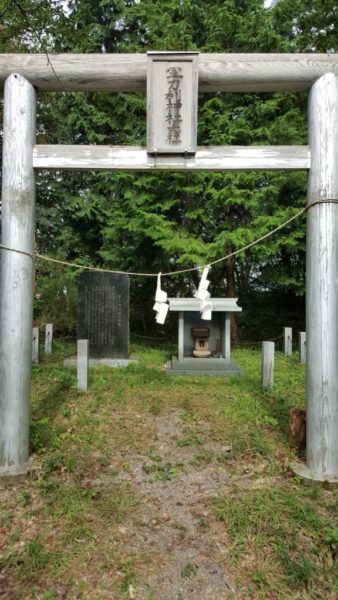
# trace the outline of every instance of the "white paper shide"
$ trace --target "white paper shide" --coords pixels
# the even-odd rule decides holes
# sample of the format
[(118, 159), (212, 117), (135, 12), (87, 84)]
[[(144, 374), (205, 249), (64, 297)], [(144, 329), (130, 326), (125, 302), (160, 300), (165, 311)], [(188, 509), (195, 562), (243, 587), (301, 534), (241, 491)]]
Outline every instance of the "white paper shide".
[(161, 273), (159, 273), (157, 277), (157, 286), (155, 298), (155, 302), (153, 308), (156, 312), (156, 322), (160, 324), (164, 324), (166, 319), (167, 314), (169, 309), (169, 305), (167, 302), (167, 293), (161, 289)]
[(208, 274), (211, 267), (209, 266), (204, 267), (201, 279), (200, 280), (198, 289), (194, 295), (194, 297), (200, 300), (201, 319), (206, 320), (211, 320), (212, 314), (212, 305), (210, 299), (210, 294), (208, 290), (208, 287), (210, 283), (208, 279)]

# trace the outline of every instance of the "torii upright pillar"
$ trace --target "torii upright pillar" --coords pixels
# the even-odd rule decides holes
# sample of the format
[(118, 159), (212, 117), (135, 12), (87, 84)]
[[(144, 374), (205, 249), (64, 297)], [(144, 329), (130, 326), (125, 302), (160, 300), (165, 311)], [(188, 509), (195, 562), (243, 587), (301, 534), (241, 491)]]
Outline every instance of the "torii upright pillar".
[(307, 318), (307, 392), (306, 465), (294, 465), (296, 473), (304, 477), (319, 481), (338, 482), (338, 287), (337, 282), (338, 268), (338, 75), (329, 73), (320, 77), (312, 86), (309, 99), (309, 139), (311, 158), (308, 187), (307, 242)]
[(1, 250), (0, 305), (0, 475), (17, 475), (27, 470), (29, 454), (29, 427), (32, 345), (32, 317), (34, 262), (31, 256), (23, 253), (32, 253), (34, 246), (34, 209), (35, 187), (33, 165), (33, 147), (36, 131), (36, 97), (34, 87), (20, 74), (12, 74), (6, 79), (4, 98), (2, 209), (2, 245), (20, 251), (14, 252), (5, 249)]

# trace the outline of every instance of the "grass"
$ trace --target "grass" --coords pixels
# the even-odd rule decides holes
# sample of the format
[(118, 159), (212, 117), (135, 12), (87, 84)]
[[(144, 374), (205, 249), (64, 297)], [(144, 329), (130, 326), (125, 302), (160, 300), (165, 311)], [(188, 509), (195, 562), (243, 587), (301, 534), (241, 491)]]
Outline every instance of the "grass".
[[(248, 598), (334, 598), (338, 542), (337, 504), (333, 492), (303, 485), (287, 473), (285, 465), (292, 456), (287, 440), (288, 411), (292, 407), (305, 405), (304, 367), (298, 364), (296, 356), (287, 359), (277, 352), (274, 389), (264, 392), (260, 390), (260, 352), (253, 350), (234, 350), (234, 357), (246, 373), (242, 378), (165, 377), (163, 367), (174, 348), (134, 345), (132, 354), (141, 360), (125, 369), (99, 368), (90, 372), (90, 387), (87, 393), (77, 392), (75, 373), (62, 367), (62, 357), (71, 353), (72, 346), (58, 343), (55, 354), (33, 368), (31, 452), (37, 466), (31, 478), (19, 485), (1, 490), (0, 521), (0, 594), (6, 599), (50, 599), (64, 597), (126, 599), (133, 594), (149, 563), (148, 552), (134, 554), (121, 537), (121, 526), (125, 531), (135, 521), (140, 500), (137, 487), (118, 477), (129, 473), (131, 456), (136, 452), (144, 457), (142, 472), (144, 479), (157, 485), (168, 485), (192, 469), (199, 473), (206, 468), (226, 469), (231, 474), (253, 473), (253, 486), (243, 490), (234, 486), (230, 494), (212, 499), (212, 513), (228, 537), (229, 550), (225, 563), (234, 570), (238, 584), (245, 590)], [(173, 411), (179, 412), (182, 434), (173, 440), (178, 452), (190, 453), (185, 463), (172, 456), (166, 461), (155, 453), (156, 434), (152, 421), (162, 416), (169, 420)], [(183, 563), (177, 575), (192, 581), (198, 572), (195, 562)], [(171, 526), (185, 540), (187, 526), (173, 519)], [(208, 528), (209, 519), (196, 514), (196, 523), (202, 532)], [(219, 444), (225, 450), (215, 454), (207, 445)], [(149, 589), (148, 599), (157, 595)]]
[[(222, 497), (214, 500), (214, 509), (218, 519), (226, 524), (231, 546), (232, 561), (240, 571), (245, 570), (245, 576), (250, 575), (252, 580), (264, 589), (275, 590), (277, 585), (285, 597), (292, 591), (303, 589), (306, 593), (312, 593), (318, 598), (318, 578), (324, 575), (332, 580), (332, 584), (337, 573), (329, 538), (324, 535), (325, 527), (329, 526), (332, 516), (329, 509), (325, 515), (317, 511), (323, 500), (321, 490), (317, 487), (300, 488), (294, 485), (285, 485), (285, 482), (274, 487), (247, 491), (239, 497)], [(254, 560), (249, 565), (248, 556), (254, 556)]]
[(163, 464), (159, 464), (157, 460), (155, 464), (143, 464), (142, 469), (144, 473), (148, 475), (152, 475), (150, 482), (161, 481), (170, 481), (173, 477), (177, 476), (180, 471), (184, 465), (179, 461), (174, 464), (169, 463)]
[(196, 574), (198, 569), (199, 568), (195, 565), (189, 562), (182, 567), (181, 572), (181, 577), (190, 577)]

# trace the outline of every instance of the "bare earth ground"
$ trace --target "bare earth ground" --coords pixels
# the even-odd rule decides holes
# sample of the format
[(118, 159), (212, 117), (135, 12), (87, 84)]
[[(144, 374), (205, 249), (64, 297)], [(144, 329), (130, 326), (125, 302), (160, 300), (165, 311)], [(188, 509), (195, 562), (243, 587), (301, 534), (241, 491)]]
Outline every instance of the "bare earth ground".
[[(136, 583), (132, 577), (124, 592), (113, 591), (112, 581), (126, 576), (126, 571), (108, 572), (100, 580), (100, 592), (90, 591), (92, 585), (96, 588), (98, 574), (89, 567), (81, 579), (89, 584), (85, 593), (75, 593), (59, 582), (54, 588), (56, 595), (49, 598), (87, 598), (119, 600), (125, 598), (140, 600), (220, 600), (248, 598), (247, 591), (237, 585), (234, 571), (229, 564), (227, 536), (224, 526), (217, 521), (211, 507), (213, 497), (226, 494), (237, 496), (245, 489), (260, 485), (261, 480), (265, 486), (270, 478), (257, 478), (257, 469), (264, 469), (263, 462), (254, 472), (239, 461), (231, 459), (231, 447), (208, 439), (208, 423), (199, 422), (200, 437), (198, 445), (194, 445), (194, 439), (187, 441), (187, 445), (179, 445), (179, 440), (184, 440), (184, 423), (181, 410), (175, 409), (166, 414), (156, 415), (143, 413), (136, 416), (136, 429), (148, 439), (144, 452), (115, 453), (111, 465), (105, 465), (99, 470), (95, 468), (90, 476), (83, 479), (81, 485), (84, 489), (113, 491), (117, 484), (128, 483), (138, 500), (132, 518), (117, 526), (117, 534), (112, 545), (112, 553), (118, 552), (136, 560)], [(0, 596), (3, 600), (32, 597), (27, 589), (27, 595), (15, 591), (15, 581), (9, 582), (10, 572), (0, 582)], [(3, 487), (0, 491), (0, 503), (10, 504), (12, 495), (17, 496), (26, 484), (19, 484), (13, 487)], [(33, 517), (27, 524), (32, 539), (43, 522)], [(37, 593), (36, 598), (48, 598), (50, 596)], [(18, 541), (15, 547), (19, 548), (25, 543)], [(149, 436), (151, 440), (149, 453)]]
[[(123, 545), (128, 547), (130, 554), (147, 555), (142, 571), (143, 584), (129, 587), (129, 597), (141, 600), (152, 598), (160, 600), (219, 600), (247, 598), (247, 591), (237, 586), (234, 573), (229, 565), (227, 537), (224, 527), (217, 522), (210, 506), (212, 499), (220, 494), (238, 495), (242, 490), (260, 485), (260, 480), (252, 470), (231, 459), (231, 447), (203, 439), (203, 445), (197, 448), (190, 445), (179, 447), (176, 441), (182, 439), (183, 422), (178, 411), (174, 410), (170, 414), (155, 416), (150, 414), (139, 416), (139, 427), (153, 431), (154, 441), (151, 448), (152, 460), (141, 453), (125, 454), (115, 457), (111, 468), (119, 470), (119, 475), (113, 478), (115, 482), (129, 482), (140, 500), (132, 524), (119, 526)], [(83, 484), (90, 486), (111, 486), (113, 477), (108, 475), (94, 480), (87, 479)], [(121, 472), (121, 464), (127, 466), (127, 470)], [(263, 478), (266, 486), (269, 478)], [(171, 465), (165, 470), (165, 464)]]
[[(134, 484), (141, 499), (137, 517), (138, 522), (131, 529), (123, 528), (125, 542), (138, 553), (146, 550), (150, 555), (152, 564), (145, 578), (157, 598), (165, 598), (178, 600), (182, 598), (213, 599), (233, 598), (236, 588), (233, 578), (224, 567), (227, 548), (226, 537), (210, 514), (209, 506), (211, 497), (224, 492), (230, 482), (224, 467), (219, 466), (215, 468), (208, 464), (201, 467), (190, 465), (196, 450), (189, 447), (177, 447), (174, 440), (182, 437), (182, 423), (176, 412), (169, 415), (152, 417), (151, 427), (155, 430), (157, 439), (153, 447), (153, 455), (162, 459), (154, 464), (167, 463), (188, 465), (170, 480), (154, 481), (154, 473), (147, 474), (143, 471), (144, 457), (139, 455), (122, 457), (130, 464), (130, 472), (123, 477)], [(203, 450), (221, 453), (222, 449), (214, 445), (203, 445)], [(147, 598), (147, 589), (144, 588), (137, 591), (137, 598)], [(208, 528), (202, 525), (208, 519)], [(184, 566), (188, 572), (184, 577)]]

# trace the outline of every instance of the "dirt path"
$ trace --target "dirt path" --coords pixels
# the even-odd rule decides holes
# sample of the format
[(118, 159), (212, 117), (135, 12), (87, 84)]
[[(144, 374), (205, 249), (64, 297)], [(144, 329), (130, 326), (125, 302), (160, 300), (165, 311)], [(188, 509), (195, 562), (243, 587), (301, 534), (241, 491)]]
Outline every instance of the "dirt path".
[[(132, 453), (116, 457), (111, 468), (119, 473), (113, 477), (115, 482), (129, 481), (140, 500), (132, 522), (128, 527), (120, 525), (121, 542), (132, 557), (143, 556), (137, 579), (146, 583), (129, 586), (129, 597), (141, 600), (219, 600), (244, 598), (243, 591), (237, 587), (234, 572), (229, 562), (227, 538), (224, 526), (216, 520), (211, 506), (213, 497), (226, 494), (238, 494), (241, 488), (252, 487), (253, 473), (241, 465), (234, 467), (235, 461), (231, 461), (231, 448), (208, 440), (207, 427), (200, 442), (198, 437), (184, 437), (184, 424), (179, 411), (173, 411), (169, 414), (157, 416), (149, 414), (140, 416), (141, 424), (155, 432), (151, 452), (146, 455)], [(129, 466), (126, 471), (118, 468), (122, 463)], [(106, 483), (111, 485), (112, 481), (109, 475)], [(97, 480), (96, 485), (105, 484), (102, 480)]]

